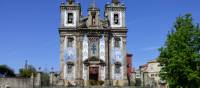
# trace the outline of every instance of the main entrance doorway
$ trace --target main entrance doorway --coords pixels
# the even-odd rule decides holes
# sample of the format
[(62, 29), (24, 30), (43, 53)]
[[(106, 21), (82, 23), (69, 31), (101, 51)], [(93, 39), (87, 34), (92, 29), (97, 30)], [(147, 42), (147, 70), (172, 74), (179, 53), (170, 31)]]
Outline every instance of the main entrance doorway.
[(89, 67), (89, 80), (96, 80), (97, 81), (98, 80), (99, 72), (99, 68), (97, 67)]

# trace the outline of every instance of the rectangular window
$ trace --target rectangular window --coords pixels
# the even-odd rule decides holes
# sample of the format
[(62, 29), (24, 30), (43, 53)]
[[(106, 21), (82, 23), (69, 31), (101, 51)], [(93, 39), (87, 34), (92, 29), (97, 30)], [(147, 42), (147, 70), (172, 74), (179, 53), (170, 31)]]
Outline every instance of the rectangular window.
[(114, 24), (119, 24), (119, 14), (114, 14)]
[(120, 47), (120, 38), (115, 38), (115, 47)]
[(67, 23), (72, 24), (73, 24), (73, 13), (68, 13), (68, 18)]
[(115, 74), (120, 74), (120, 66), (115, 66)]
[(73, 45), (73, 38), (68, 38), (67, 47), (72, 47)]
[(67, 65), (67, 72), (68, 74), (72, 74), (72, 69), (73, 71), (72, 67), (73, 69), (72, 65)]

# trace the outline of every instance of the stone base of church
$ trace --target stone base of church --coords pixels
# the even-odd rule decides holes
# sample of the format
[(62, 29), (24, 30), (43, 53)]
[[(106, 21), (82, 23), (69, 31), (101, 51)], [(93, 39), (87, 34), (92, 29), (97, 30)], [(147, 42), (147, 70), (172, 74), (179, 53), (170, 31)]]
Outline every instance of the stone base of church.
[(62, 85), (67, 86), (84, 86), (85, 84), (86, 83), (82, 80), (64, 80), (64, 84)]
[(117, 86), (121, 87), (124, 86), (128, 86), (128, 80), (104, 80), (102, 85), (96, 84), (98, 85), (91, 85), (91, 80), (64, 80), (63, 83), (64, 86)]
[(113, 86), (124, 86), (124, 80), (113, 80), (112, 82)]

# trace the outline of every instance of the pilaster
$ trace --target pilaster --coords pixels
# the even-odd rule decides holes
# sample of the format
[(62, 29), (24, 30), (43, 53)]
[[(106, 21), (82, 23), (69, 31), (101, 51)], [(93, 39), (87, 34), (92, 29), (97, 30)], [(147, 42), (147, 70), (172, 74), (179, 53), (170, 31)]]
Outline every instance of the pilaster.
[(105, 39), (105, 61), (106, 65), (105, 70), (106, 68), (105, 75), (106, 73), (105, 78), (107, 81), (109, 78), (109, 73), (108, 68), (109, 70), (108, 65), (109, 67), (108, 58), (109, 54), (108, 53), (108, 36), (106, 36)]
[(64, 62), (65, 64), (64, 59), (64, 46), (65, 36), (60, 36), (60, 68), (61, 74), (60, 75), (63, 80), (64, 78)]
[(124, 72), (123, 76), (124, 80), (127, 80), (127, 67), (126, 54), (127, 56), (126, 47), (126, 37), (122, 37), (123, 49), (123, 55), (124, 59), (123, 57), (124, 61)]

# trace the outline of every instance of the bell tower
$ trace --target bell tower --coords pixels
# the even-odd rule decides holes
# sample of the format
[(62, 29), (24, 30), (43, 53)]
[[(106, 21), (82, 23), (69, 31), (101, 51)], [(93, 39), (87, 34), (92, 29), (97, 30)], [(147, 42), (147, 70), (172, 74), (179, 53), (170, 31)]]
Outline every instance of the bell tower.
[(77, 52), (77, 43), (78, 39), (74, 31), (76, 31), (80, 21), (79, 22), (81, 15), (81, 7), (80, 3), (76, 3), (75, 0), (67, 0), (66, 2), (62, 2), (60, 8), (61, 12), (60, 10), (61, 20), (59, 29), (60, 39), (60, 63), (61, 75), (60, 73), (61, 79), (70, 80), (72, 80), (76, 79), (77, 76), (76, 75), (78, 74), (76, 70), (77, 66), (77, 61), (76, 61), (78, 57)]
[(67, 0), (66, 4), (62, 3), (60, 7), (61, 9), (61, 27), (71, 28), (75, 28), (79, 25), (79, 21), (81, 12), (81, 8), (80, 3), (75, 3), (75, 0)]
[(109, 66), (110, 72), (109, 70), (110, 75), (109, 79), (113, 80), (113, 84), (116, 85), (117, 83), (117, 79), (120, 83), (125, 84), (126, 84), (127, 80), (127, 73), (126, 68), (127, 70), (126, 53), (127, 53), (126, 48), (126, 37), (127, 30), (125, 22), (125, 14), (126, 8), (124, 4), (123, 4), (118, 0), (112, 0), (112, 2), (105, 5), (105, 9), (104, 16), (105, 17), (108, 19), (109, 24), (110, 34), (108, 35), (111, 35), (110, 40), (110, 59), (111, 65)]
[(88, 9), (88, 20), (87, 25), (90, 27), (94, 27), (92, 28), (97, 27), (100, 25), (99, 19), (100, 21), (99, 17), (100, 13), (99, 7), (98, 9), (96, 6), (95, 0), (94, 0), (90, 7)]
[(106, 4), (105, 7), (105, 14), (103, 14), (107, 17), (108, 17), (110, 23), (110, 27), (113, 28), (122, 28), (126, 27), (125, 20), (125, 13), (126, 9), (124, 5), (125, 4), (120, 3), (119, 0), (112, 0), (112, 3), (110, 4)]

